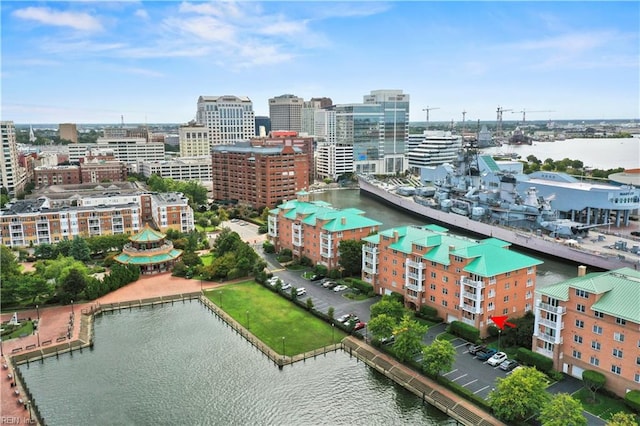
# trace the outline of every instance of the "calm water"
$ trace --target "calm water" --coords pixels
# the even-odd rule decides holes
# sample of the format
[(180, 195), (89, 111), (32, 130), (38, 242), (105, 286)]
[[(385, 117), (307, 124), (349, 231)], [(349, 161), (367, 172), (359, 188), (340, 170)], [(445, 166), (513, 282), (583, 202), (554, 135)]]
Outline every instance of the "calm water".
[(622, 167), (626, 169), (640, 168), (640, 137), (621, 139), (568, 139), (563, 141), (549, 142), (534, 142), (534, 145), (504, 145), (483, 150), (484, 153), (492, 154), (499, 153), (517, 153), (524, 159), (530, 154), (542, 161), (548, 158), (557, 161), (567, 158), (582, 161), (585, 166), (600, 169), (612, 169)]
[(52, 425), (323, 425), (387, 425), (410, 424), (446, 425), (455, 423), (437, 409), (421, 403), (419, 399), (340, 350), (281, 370), (196, 301), (105, 315), (95, 320), (96, 344), (93, 351), (86, 350), (48, 359), (20, 367), (47, 424)]

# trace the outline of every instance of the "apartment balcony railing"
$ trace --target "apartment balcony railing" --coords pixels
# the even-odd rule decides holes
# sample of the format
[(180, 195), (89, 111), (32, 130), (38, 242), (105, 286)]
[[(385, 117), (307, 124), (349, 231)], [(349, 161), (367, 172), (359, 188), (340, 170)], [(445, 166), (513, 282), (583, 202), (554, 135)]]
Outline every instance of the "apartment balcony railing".
[(483, 309), (482, 308), (466, 304), (463, 304), (459, 307), (461, 307), (461, 309), (467, 312), (478, 314), (482, 314), (483, 313)]
[(426, 267), (425, 263), (421, 262), (417, 262), (410, 260), (406, 260), (406, 264), (411, 268), (417, 269), (420, 270), (424, 270)]
[(558, 343), (562, 343), (562, 339), (561, 337), (559, 342), (556, 342), (556, 336), (551, 335), (546, 333), (538, 333), (535, 337), (546, 342), (555, 344)]
[(553, 358), (553, 351), (548, 350), (541, 347), (536, 348), (536, 352), (540, 354), (549, 358)]
[(363, 245), (363, 251), (365, 254), (373, 255), (377, 255), (378, 253), (378, 248), (376, 247), (370, 247), (365, 245), (364, 247)]
[(461, 283), (464, 285), (472, 287), (478, 289), (483, 289), (485, 286), (483, 281), (476, 281), (469, 278), (469, 277), (465, 276), (461, 277)]
[[(484, 299), (484, 295), (480, 293), (475, 293), (464, 291), (462, 291), (463, 298), (464, 297), (472, 300), (476, 300), (483, 301)], [(479, 295), (479, 299), (478, 297)]]
[(376, 272), (375, 267), (374, 269), (373, 265), (369, 266), (365, 264), (362, 269), (363, 271), (364, 272), (370, 274), (375, 274)]
[(562, 315), (562, 314), (566, 313), (566, 307), (562, 306), (557, 306), (551, 305), (547, 303), (541, 302), (537, 302), (536, 305), (539, 308), (546, 311)]
[(422, 292), (424, 289), (422, 285), (416, 284), (406, 284), (406, 288), (417, 292)]
[[(544, 325), (551, 328), (556, 329), (557, 329), (558, 324), (554, 321), (548, 320), (549, 319), (540, 318), (539, 320), (539, 324)], [(564, 322), (561, 322), (560, 326), (560, 330), (564, 329)]]
[(474, 320), (463, 317), (462, 318), (461, 320), (462, 322), (475, 327), (476, 324)]

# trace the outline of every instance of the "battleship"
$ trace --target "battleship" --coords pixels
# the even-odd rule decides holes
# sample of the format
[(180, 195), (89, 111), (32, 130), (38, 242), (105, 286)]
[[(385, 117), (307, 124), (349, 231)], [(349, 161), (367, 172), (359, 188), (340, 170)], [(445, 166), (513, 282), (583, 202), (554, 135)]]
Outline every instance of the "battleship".
[[(560, 212), (552, 208), (553, 197), (542, 197), (534, 185), (523, 191), (518, 191), (518, 182), (512, 173), (502, 171), (490, 156), (482, 156), (482, 165), (466, 150), (460, 152), (455, 165), (447, 164), (439, 166), (428, 185), (409, 185), (396, 178), (386, 181), (379, 180), (372, 176), (358, 175), (360, 191), (386, 203), (452, 228), (486, 237), (495, 237), (527, 250), (606, 270), (628, 267), (638, 268), (640, 257), (639, 241), (619, 235), (607, 235), (601, 230), (611, 228), (611, 221), (594, 224), (587, 224), (567, 218), (560, 217)], [(416, 178), (407, 180), (416, 183)]]

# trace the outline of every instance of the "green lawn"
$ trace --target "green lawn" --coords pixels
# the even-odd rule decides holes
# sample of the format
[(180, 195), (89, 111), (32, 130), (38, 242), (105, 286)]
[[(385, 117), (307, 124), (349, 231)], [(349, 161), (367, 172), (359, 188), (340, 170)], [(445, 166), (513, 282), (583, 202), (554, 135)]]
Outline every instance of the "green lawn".
[[(20, 326), (14, 329), (12, 332), (2, 336), (2, 340), (6, 340), (16, 338), (22, 335), (31, 335), (34, 329), (32, 321), (24, 321), (26, 322), (21, 322)], [(5, 326), (6, 329), (9, 326)]]
[[(576, 392), (572, 396), (581, 402), (584, 409), (590, 413), (600, 417), (606, 421), (613, 414), (620, 411), (627, 413), (634, 414), (622, 400), (617, 398), (613, 398), (599, 393), (596, 394), (596, 402), (591, 404), (591, 392), (590, 392), (583, 388)], [(640, 416), (636, 415), (636, 421), (640, 423)]]
[(285, 355), (292, 356), (339, 342), (347, 335), (340, 330), (317, 318), (307, 311), (253, 281), (249, 281), (241, 283), (228, 285), (218, 289), (206, 291), (205, 295), (242, 325), (250, 330), (253, 334), (279, 354), (283, 354), (283, 336)]
[(202, 226), (196, 224), (195, 227), (198, 232), (214, 232), (217, 228), (213, 226), (202, 227)]
[(208, 253), (210, 254), (206, 254), (199, 257), (202, 261), (204, 266), (208, 266), (212, 263), (214, 256), (212, 253)]

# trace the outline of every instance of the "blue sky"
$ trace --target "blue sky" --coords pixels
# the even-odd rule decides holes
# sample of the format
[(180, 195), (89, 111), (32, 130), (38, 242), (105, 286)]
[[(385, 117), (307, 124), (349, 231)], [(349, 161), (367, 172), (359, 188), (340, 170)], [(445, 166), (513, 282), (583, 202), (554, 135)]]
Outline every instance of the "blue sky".
[[(400, 89), (411, 95), (411, 121), (425, 120), (425, 107), (439, 108), (430, 111), (430, 121), (460, 121), (465, 110), (467, 120), (495, 120), (497, 106), (516, 111), (528, 110), (527, 120), (640, 118), (640, 2), (392, 2), (261, 2), (97, 1), (45, 2), (1, 1), (2, 66), (1, 71), (2, 119), (23, 123), (118, 123), (122, 115), (127, 123), (187, 122), (195, 117), (197, 96), (234, 95), (250, 97), (257, 115), (268, 115), (268, 98), (287, 93), (305, 98), (328, 96), (337, 104), (362, 102), (362, 96), (376, 89)], [(522, 114), (506, 113), (504, 119), (517, 120)]]

